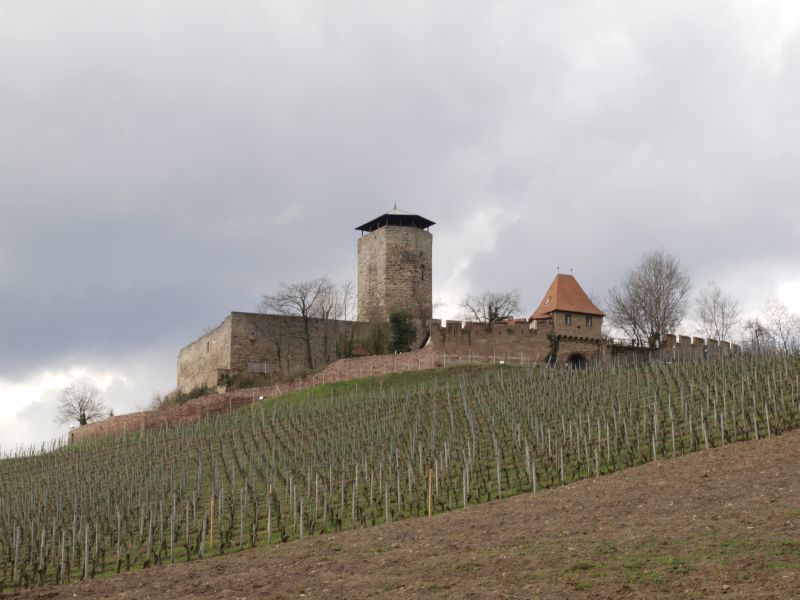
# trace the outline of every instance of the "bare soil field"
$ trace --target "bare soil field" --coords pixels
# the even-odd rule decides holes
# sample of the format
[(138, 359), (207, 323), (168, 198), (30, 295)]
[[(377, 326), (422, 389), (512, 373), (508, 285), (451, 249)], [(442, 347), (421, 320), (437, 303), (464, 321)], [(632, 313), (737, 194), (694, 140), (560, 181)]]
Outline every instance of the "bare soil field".
[(207, 560), (155, 568), (62, 587), (50, 587), (8, 595), (13, 598), (579, 598), (800, 598), (800, 431), (760, 441), (741, 443), (630, 469), (603, 477), (441, 515), (312, 538)]

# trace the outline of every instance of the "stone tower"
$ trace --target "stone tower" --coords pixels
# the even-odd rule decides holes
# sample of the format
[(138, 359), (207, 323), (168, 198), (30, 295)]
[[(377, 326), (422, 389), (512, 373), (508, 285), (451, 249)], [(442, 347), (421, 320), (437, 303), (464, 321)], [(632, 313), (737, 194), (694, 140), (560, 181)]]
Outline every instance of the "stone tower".
[(435, 223), (420, 216), (394, 209), (356, 228), (363, 232), (358, 241), (358, 321), (385, 322), (393, 311), (406, 311), (412, 318), (424, 321), (432, 318), (432, 236), (427, 229)]

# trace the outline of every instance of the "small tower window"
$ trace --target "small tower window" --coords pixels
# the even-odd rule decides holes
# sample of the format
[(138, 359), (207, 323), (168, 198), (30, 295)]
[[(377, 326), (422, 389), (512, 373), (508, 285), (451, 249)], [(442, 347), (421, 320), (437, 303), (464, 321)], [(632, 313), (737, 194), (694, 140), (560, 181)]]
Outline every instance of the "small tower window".
[(592, 321), (592, 316), (587, 316), (586, 319), (586, 327), (591, 329), (593, 320)]
[(572, 315), (569, 313), (565, 313), (564, 316), (565, 321), (565, 325), (571, 325), (572, 323)]

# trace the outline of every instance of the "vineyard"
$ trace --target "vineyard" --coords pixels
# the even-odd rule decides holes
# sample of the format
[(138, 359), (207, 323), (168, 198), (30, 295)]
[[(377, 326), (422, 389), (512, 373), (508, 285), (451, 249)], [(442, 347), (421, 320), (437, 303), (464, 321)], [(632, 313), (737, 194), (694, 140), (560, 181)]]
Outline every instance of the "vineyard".
[(800, 426), (800, 358), (786, 355), (738, 356), (713, 360), (579, 371), (541, 368), (494, 368), (325, 386), (243, 409), (184, 428), (121, 436), (11, 456), (0, 461), (0, 591), (66, 582), (166, 563), (192, 560), (312, 535), (432, 514), (613, 472), (623, 468), (743, 440), (774, 436)]

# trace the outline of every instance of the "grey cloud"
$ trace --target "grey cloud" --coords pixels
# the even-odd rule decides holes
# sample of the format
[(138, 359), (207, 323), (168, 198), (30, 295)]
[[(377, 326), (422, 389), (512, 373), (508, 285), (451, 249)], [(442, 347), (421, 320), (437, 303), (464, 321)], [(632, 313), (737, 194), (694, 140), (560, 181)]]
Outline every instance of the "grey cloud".
[[(467, 274), (471, 288), (519, 288), (532, 309), (558, 266), (573, 269), (586, 288), (605, 292), (647, 247), (664, 246), (682, 258), (700, 284), (736, 271), (736, 265), (795, 264), (799, 256), (793, 236), (800, 223), (795, 200), (800, 59), (799, 37), (769, 38), (780, 17), (742, 2), (595, 3), (457, 2), (383, 4), (294, 2), (280, 5), (215, 2), (60, 3), (30, 1), (4, 4), (0, 44), (0, 375), (19, 377), (42, 366), (79, 360), (122, 362), (155, 346), (179, 348), (233, 309), (250, 309), (279, 282), (327, 273), (337, 279), (355, 278), (355, 226), (396, 204), (437, 220), (433, 235), (471, 236), (462, 227), (480, 207), (490, 206), (518, 217), (502, 229), (493, 250), (474, 256)], [(435, 275), (440, 286), (454, 266), (435, 261)], [(758, 293), (730, 277), (742, 297)]]

